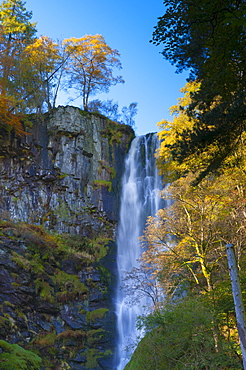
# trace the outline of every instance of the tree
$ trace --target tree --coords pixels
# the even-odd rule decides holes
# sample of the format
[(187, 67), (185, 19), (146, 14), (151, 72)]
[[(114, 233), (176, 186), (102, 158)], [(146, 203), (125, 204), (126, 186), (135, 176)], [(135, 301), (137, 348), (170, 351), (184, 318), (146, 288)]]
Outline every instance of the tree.
[[(61, 49), (59, 44), (54, 42), (47, 36), (42, 36), (34, 40), (34, 42), (26, 47), (23, 60), (23, 73), (29, 74), (29, 79), (27, 78), (28, 83), (26, 86), (26, 92), (33, 98), (35, 107), (39, 107), (41, 109), (44, 103), (45, 103), (49, 110), (55, 106), (55, 101), (63, 71), (64, 59), (61, 54)], [(29, 104), (29, 109), (31, 108), (31, 104)]]
[[(161, 143), (158, 152), (158, 167), (162, 174), (171, 181), (190, 172), (194, 173), (193, 185), (197, 184), (206, 176), (213, 171), (217, 170), (223, 163), (228, 166), (228, 160), (233, 162), (236, 167), (240, 162), (239, 156), (243, 160), (245, 154), (243, 149), (245, 138), (244, 132), (236, 139), (232, 132), (231, 139), (233, 144), (233, 137), (236, 141), (233, 146), (221, 145), (219, 140), (208, 143), (207, 141), (201, 148), (194, 151), (188, 151), (193, 141), (197, 144), (197, 125), (201, 133), (205, 129), (212, 131), (216, 128), (217, 121), (211, 122), (207, 128), (200, 120), (199, 117), (190, 116), (190, 108), (194, 103), (196, 94), (200, 91), (201, 83), (196, 81), (190, 81), (180, 91), (184, 93), (183, 97), (179, 99), (178, 104), (170, 108), (170, 111), (173, 116), (173, 121), (163, 120), (157, 124), (160, 128), (158, 135)], [(209, 109), (212, 110), (219, 109), (220, 103), (220, 97), (217, 97)], [(195, 108), (197, 116), (203, 114), (203, 107), (201, 106)], [(186, 153), (184, 158), (183, 154), (184, 149)]]
[(12, 94), (18, 97), (22, 98), (21, 91), (23, 86), (20, 66), (20, 62), (23, 52), (27, 45), (31, 44), (36, 31), (35, 27), (35, 23), (31, 23), (30, 20), (32, 16), (32, 12), (27, 12), (22, 1), (18, 0), (4, 0), (0, 7), (0, 76), (1, 94)]
[(85, 110), (88, 110), (88, 103), (90, 95), (96, 94), (98, 92), (108, 92), (110, 86), (124, 82), (121, 76), (114, 77), (113, 74), (115, 68), (121, 69), (121, 64), (119, 60), (119, 52), (116, 50), (109, 47), (106, 43), (102, 35), (97, 34), (95, 35), (86, 35), (81, 38), (75, 38), (65, 39), (63, 43), (67, 52), (70, 56), (67, 68), (67, 72), (69, 76), (69, 87), (73, 87), (79, 92), (79, 96), (82, 96), (83, 106)]
[[(156, 265), (156, 274), (163, 276), (167, 273), (167, 280), (163, 280), (166, 293), (179, 285), (181, 281), (185, 282), (184, 286), (187, 286), (187, 282), (193, 282), (199, 289), (210, 292), (221, 278), (221, 274), (227, 265), (225, 253), (225, 243), (231, 243), (235, 245), (237, 252), (239, 265), (245, 242), (246, 205), (244, 192), (241, 187), (245, 187), (238, 172), (234, 173), (235, 169), (227, 169), (220, 176), (204, 180), (196, 187), (190, 186), (192, 173), (174, 182), (164, 193), (165, 198), (170, 198), (172, 203), (169, 207), (161, 209), (154, 218), (149, 218), (143, 240), (148, 246), (148, 250), (142, 254), (146, 264)], [(241, 175), (245, 172), (242, 168)]]
[(159, 285), (157, 280), (153, 277), (151, 268), (149, 263), (148, 266), (141, 264), (139, 268), (134, 267), (131, 271), (125, 272), (121, 288), (126, 292), (126, 296), (128, 299), (125, 303), (132, 305), (136, 305), (143, 297), (147, 297), (151, 299), (154, 308), (157, 309), (158, 305), (161, 300), (162, 292)]
[[(200, 88), (193, 96), (192, 102), (189, 106), (189, 115), (196, 120), (192, 130), (187, 129), (179, 139), (173, 151), (180, 161), (192, 154), (206, 150), (210, 145), (215, 143), (219, 148), (221, 152), (215, 152), (207, 166), (208, 172), (219, 167), (223, 161), (237, 147), (242, 133), (245, 129), (245, 87), (246, 78), (245, 62), (246, 56), (245, 39), (245, 22), (246, 6), (245, 1), (241, 0), (234, 1), (226, 0), (222, 2), (218, 0), (212, 2), (204, 0), (198, 3), (190, 0), (175, 0), (169, 1), (165, 0), (164, 4), (166, 8), (165, 14), (159, 18), (158, 24), (153, 35), (153, 43), (158, 44), (163, 44), (163, 56), (177, 66), (177, 70), (190, 69), (191, 73), (191, 79), (197, 79), (201, 84)], [(204, 172), (203, 177), (208, 173)]]
[(119, 107), (118, 102), (114, 102), (113, 100), (101, 101), (97, 99), (88, 103), (88, 110), (92, 112), (98, 112), (104, 115), (110, 119), (117, 122), (131, 126), (133, 128), (135, 125), (134, 117), (137, 113), (137, 103), (135, 102), (131, 103), (128, 107), (124, 106), (121, 111), (122, 113), (119, 112)]
[(88, 103), (88, 110), (92, 112), (98, 112), (102, 114), (110, 119), (114, 121), (119, 122), (120, 117), (119, 108), (118, 102), (114, 102), (113, 100), (102, 101), (98, 99), (97, 99)]
[(29, 22), (33, 13), (26, 11), (23, 1), (17, 0), (4, 0), (0, 6), (0, 112), (2, 125), (6, 128), (14, 128), (19, 135), (23, 133), (21, 121), (21, 116), (20, 112), (22, 111), (25, 93), (25, 84), (23, 72), (21, 67), (24, 48), (32, 42), (36, 30), (35, 23)]
[(134, 102), (130, 104), (129, 107), (124, 106), (122, 109), (122, 123), (126, 124), (132, 127), (136, 126), (135, 125), (134, 117), (137, 113), (137, 104), (138, 103)]
[(236, 323), (228, 273), (228, 269), (225, 250), (225, 243), (231, 243), (235, 245), (237, 253), (237, 262), (240, 270), (245, 272), (246, 264), (243, 256), (245, 252), (245, 230), (246, 222), (245, 181), (244, 177), (245, 163), (241, 161), (241, 166), (235, 169), (233, 157), (219, 175), (211, 177), (207, 180), (203, 179), (197, 186), (190, 186), (192, 174), (187, 175), (175, 181), (166, 191), (166, 197), (171, 199), (171, 205), (167, 208), (161, 209), (155, 217), (149, 218), (143, 240), (148, 249), (143, 253), (143, 261), (147, 267), (150, 265), (164, 290), (167, 301), (174, 303), (187, 297), (205, 297), (209, 306), (212, 317), (210, 328), (213, 334), (215, 351), (219, 353), (222, 351), (220, 338), (223, 334), (235, 349), (238, 344), (238, 338), (234, 335), (236, 328)]
[(161, 174), (165, 175), (165, 179), (171, 181), (191, 171), (197, 174), (204, 169), (203, 162), (207, 163), (207, 157), (210, 153), (206, 153), (202, 161), (202, 155), (198, 153), (189, 156), (181, 162), (179, 156), (180, 154), (177, 147), (179, 142), (188, 130), (192, 132), (194, 129), (195, 123), (195, 119), (189, 116), (188, 112), (189, 106), (192, 102), (193, 95), (200, 87), (200, 83), (196, 82), (189, 82), (180, 91), (185, 95), (178, 100), (178, 104), (170, 108), (170, 113), (174, 116), (173, 121), (162, 120), (157, 124), (160, 129), (158, 136), (160, 140), (160, 146), (157, 152), (157, 162), (158, 168)]
[[(222, 215), (219, 211), (225, 200), (215, 189), (201, 186), (197, 189), (189, 188), (189, 183), (186, 178), (182, 178), (174, 183), (169, 189), (173, 201), (172, 205), (159, 211), (156, 218), (149, 218), (148, 225), (145, 234), (145, 239), (148, 245), (148, 249), (144, 254), (144, 258), (147, 262), (155, 260), (161, 269), (168, 269), (170, 277), (169, 283), (175, 284), (170, 289), (175, 287), (179, 289), (180, 278), (186, 281), (193, 282), (206, 291), (211, 291), (213, 286), (212, 273), (218, 267), (217, 261), (221, 256), (221, 245), (216, 220)], [(167, 285), (165, 291), (169, 291)]]
[(153, 369), (164, 370), (168, 369), (177, 370), (190, 369), (188, 370), (211, 369), (242, 369), (240, 358), (236, 353), (235, 348), (228, 343), (223, 335), (220, 335), (220, 341), (222, 350), (218, 352), (214, 349), (212, 323), (213, 317), (209, 304), (204, 297), (186, 297), (183, 301), (170, 304), (161, 310), (155, 311), (146, 318), (143, 318), (141, 325), (145, 327), (147, 332), (146, 336), (141, 340), (130, 361), (125, 368), (127, 370), (149, 370)]

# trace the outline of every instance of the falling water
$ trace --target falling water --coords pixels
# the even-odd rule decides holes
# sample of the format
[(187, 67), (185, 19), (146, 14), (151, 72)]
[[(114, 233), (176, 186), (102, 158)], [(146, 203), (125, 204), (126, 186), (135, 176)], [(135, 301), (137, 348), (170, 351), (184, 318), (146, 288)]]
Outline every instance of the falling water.
[(128, 156), (125, 162), (125, 171), (122, 182), (121, 207), (117, 241), (118, 252), (117, 256), (118, 276), (118, 287), (116, 297), (116, 306), (118, 337), (117, 370), (121, 370), (125, 367), (141, 333), (136, 328), (136, 323), (137, 317), (143, 314), (145, 309), (152, 304), (147, 297), (141, 299), (137, 304), (129, 306), (128, 302), (129, 298), (126, 291), (120, 289), (124, 276), (125, 272), (130, 272), (134, 267), (138, 267), (138, 260), (142, 253), (142, 248), (139, 242), (139, 237), (143, 232), (147, 217), (156, 213), (160, 207), (159, 191), (161, 188), (161, 179), (158, 175), (156, 167), (154, 154), (158, 144), (157, 136), (153, 134), (148, 135), (135, 138), (132, 143)]

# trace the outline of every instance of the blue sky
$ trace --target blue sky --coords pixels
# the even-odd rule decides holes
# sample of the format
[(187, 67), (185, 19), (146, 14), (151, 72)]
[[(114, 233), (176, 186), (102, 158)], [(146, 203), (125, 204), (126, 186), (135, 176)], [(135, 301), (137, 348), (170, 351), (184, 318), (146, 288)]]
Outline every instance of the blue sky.
[[(71, 37), (81, 37), (87, 34), (100, 34), (104, 36), (105, 40), (110, 47), (119, 51), (121, 55), (120, 59), (123, 68), (120, 72), (126, 84), (121, 84), (111, 87), (110, 92), (90, 99), (100, 98), (104, 100), (111, 99), (118, 102), (120, 108), (134, 102), (138, 102), (138, 113), (135, 119), (136, 127), (136, 133), (140, 135), (157, 131), (156, 123), (164, 119), (170, 119), (169, 108), (177, 103), (177, 98), (182, 96), (179, 90), (186, 83), (187, 73), (175, 74), (175, 67), (171, 66), (169, 62), (165, 61), (160, 53), (161, 48), (149, 43), (158, 17), (164, 14), (164, 6), (161, 0), (86, 0), (26, 0), (26, 9), (33, 12), (33, 21), (37, 21), (38, 35), (46, 35), (55, 40), (61, 40)], [(68, 98), (63, 94), (57, 103), (65, 105)], [(81, 106), (82, 102), (78, 99), (73, 105)]]

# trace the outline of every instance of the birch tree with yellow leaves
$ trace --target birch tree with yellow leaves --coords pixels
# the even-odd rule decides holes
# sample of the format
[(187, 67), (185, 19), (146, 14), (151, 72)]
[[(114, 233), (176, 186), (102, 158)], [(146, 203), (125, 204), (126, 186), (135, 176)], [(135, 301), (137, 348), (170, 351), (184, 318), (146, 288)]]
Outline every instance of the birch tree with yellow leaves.
[(95, 35), (86, 35), (80, 38), (73, 38), (65, 39), (63, 42), (66, 52), (70, 55), (67, 64), (68, 87), (73, 88), (78, 92), (78, 95), (82, 97), (83, 106), (85, 110), (88, 110), (89, 97), (99, 92), (108, 92), (110, 87), (118, 83), (122, 83), (124, 82), (121, 76), (114, 76), (115, 69), (121, 69), (121, 64), (119, 59), (120, 53), (115, 49), (113, 49), (107, 45), (102, 35), (97, 34)]

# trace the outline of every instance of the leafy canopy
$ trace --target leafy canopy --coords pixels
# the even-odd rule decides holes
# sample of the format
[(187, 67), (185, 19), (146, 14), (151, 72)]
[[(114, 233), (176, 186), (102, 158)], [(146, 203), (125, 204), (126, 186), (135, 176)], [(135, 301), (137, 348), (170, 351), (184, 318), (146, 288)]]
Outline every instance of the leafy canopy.
[(67, 72), (69, 76), (69, 86), (76, 89), (82, 97), (84, 109), (88, 110), (88, 106), (89, 96), (98, 92), (108, 92), (110, 86), (124, 82), (121, 76), (114, 77), (113, 73), (115, 68), (121, 69), (121, 64), (119, 60), (119, 52), (116, 50), (109, 47), (106, 43), (102, 35), (97, 34), (95, 35), (86, 35), (81, 38), (74, 38), (66, 39), (63, 41), (66, 51), (70, 56), (68, 63)]
[[(31, 22), (32, 12), (26, 11), (25, 2), (19, 0), (3, 0), (0, 5), (0, 108), (1, 128), (8, 130), (14, 129), (19, 135), (23, 134), (22, 121), (24, 113), (39, 113), (54, 108), (58, 93), (62, 89), (71, 88), (82, 96), (84, 109), (88, 110), (89, 97), (99, 92), (108, 92), (110, 86), (124, 82), (121, 76), (115, 76), (114, 71), (121, 68), (118, 51), (109, 47), (105, 41), (102, 35), (85, 35), (84, 37), (67, 39), (62, 42), (55, 42), (47, 36), (35, 37), (36, 31), (36, 24)], [(136, 105), (131, 105), (123, 114), (130, 124), (134, 124), (133, 117), (136, 113)]]
[(188, 115), (195, 120), (191, 131), (189, 127), (177, 141), (174, 153), (178, 156), (180, 161), (199, 151), (207, 150), (211, 144), (217, 144), (220, 151), (213, 154), (207, 166), (208, 172), (219, 167), (223, 161), (237, 145), (242, 133), (245, 129), (245, 118), (246, 46), (245, 27), (246, 5), (245, 1), (241, 0), (210, 1), (204, 0), (197, 2), (189, 0), (164, 0), (166, 8), (165, 14), (160, 18), (153, 34), (153, 43), (163, 45), (162, 55), (176, 66), (178, 72), (189, 68), (191, 80), (197, 79), (200, 83), (200, 89), (193, 94), (192, 101), (187, 110)]
[(30, 22), (32, 16), (31, 12), (26, 11), (23, 1), (17, 0), (4, 0), (0, 6), (0, 114), (2, 119), (1, 122), (7, 128), (14, 128), (19, 134), (23, 132), (21, 123), (20, 116), (14, 116), (14, 113), (20, 113), (23, 107), (23, 94), (25, 94), (25, 87), (26, 81), (21, 64), (24, 48), (32, 42), (36, 31), (35, 24)]
[[(155, 217), (150, 217), (145, 230), (143, 240), (145, 247), (142, 259), (142, 264), (144, 268), (151, 271), (164, 291), (164, 301), (155, 307), (153, 322), (151, 316), (146, 319), (146, 325), (149, 330), (148, 323), (152, 321), (154, 329), (144, 340), (145, 346), (148, 341), (151, 349), (147, 356), (153, 367), (156, 360), (160, 361), (158, 368), (167, 368), (182, 369), (185, 365), (192, 369), (200, 369), (199, 365), (208, 363), (213, 364), (213, 368), (224, 368), (222, 363), (226, 366), (232, 366), (233, 361), (241, 368), (239, 344), (237, 335), (235, 315), (229, 277), (228, 265), (225, 250), (225, 244), (230, 243), (235, 246), (237, 262), (243, 277), (246, 269), (245, 250), (245, 191), (246, 187), (245, 178), (245, 150), (243, 145), (239, 154), (232, 157), (220, 171), (219, 175), (204, 179), (196, 186), (189, 186), (195, 175), (190, 173), (173, 182), (163, 193), (168, 207), (160, 210)], [(199, 313), (206, 316), (206, 307), (210, 309), (207, 323), (202, 319), (204, 326), (202, 330), (211, 346), (204, 354), (205, 346), (201, 352), (193, 351), (201, 333), (199, 327), (194, 326), (194, 302), (204, 302), (204, 307), (200, 306)], [(129, 369), (141, 369), (137, 364), (147, 360), (140, 344), (129, 365)], [(180, 331), (176, 338), (185, 338), (186, 332), (190, 340), (181, 341), (177, 346), (171, 344), (179, 342), (172, 335), (171, 323)], [(245, 290), (245, 279), (241, 281), (243, 293)], [(187, 303), (191, 308), (188, 312), (183, 310)], [(182, 355), (179, 353), (183, 345)], [(183, 364), (179, 364), (179, 360), (183, 360)], [(159, 345), (155, 347), (157, 341)]]

